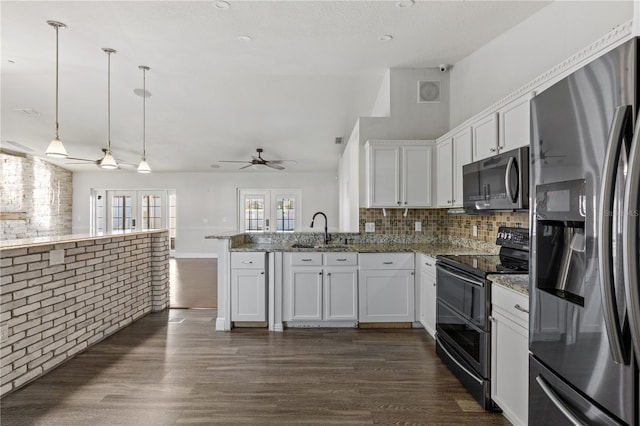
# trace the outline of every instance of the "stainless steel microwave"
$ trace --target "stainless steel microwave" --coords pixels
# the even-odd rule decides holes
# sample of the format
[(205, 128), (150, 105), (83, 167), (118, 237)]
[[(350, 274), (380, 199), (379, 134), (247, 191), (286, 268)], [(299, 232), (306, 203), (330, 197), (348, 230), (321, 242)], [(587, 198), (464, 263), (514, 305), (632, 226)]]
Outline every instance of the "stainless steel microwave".
[(510, 210), (520, 210), (529, 208), (529, 147), (524, 147), (502, 153), (498, 155), (471, 163), (463, 166), (463, 206), (465, 211), (473, 213)]

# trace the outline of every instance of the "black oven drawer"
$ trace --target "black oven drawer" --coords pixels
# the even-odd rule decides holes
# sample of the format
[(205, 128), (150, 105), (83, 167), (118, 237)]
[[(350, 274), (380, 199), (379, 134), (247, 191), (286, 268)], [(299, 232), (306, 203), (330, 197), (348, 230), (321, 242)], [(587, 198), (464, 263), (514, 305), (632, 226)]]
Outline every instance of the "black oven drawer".
[(456, 353), (464, 359), (466, 363), (470, 365), (476, 373), (483, 377), (488, 378), (489, 374), (488, 352), (490, 341), (489, 334), (471, 324), (456, 312), (449, 308), (447, 304), (438, 301), (437, 306), (437, 312), (436, 329), (438, 336), (454, 348)]
[(487, 298), (485, 282), (478, 278), (439, 264), (437, 267), (437, 299), (446, 303), (450, 308), (482, 330), (488, 330), (487, 317)]

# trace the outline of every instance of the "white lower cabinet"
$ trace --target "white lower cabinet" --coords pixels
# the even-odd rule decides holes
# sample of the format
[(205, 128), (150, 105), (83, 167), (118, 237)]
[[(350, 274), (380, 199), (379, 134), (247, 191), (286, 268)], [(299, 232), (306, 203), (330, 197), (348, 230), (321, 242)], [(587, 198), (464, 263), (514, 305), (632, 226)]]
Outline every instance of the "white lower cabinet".
[(231, 301), (232, 305), (231, 310), (231, 321), (236, 322), (263, 322), (267, 320), (266, 273), (265, 253), (242, 253), (231, 253)]
[(414, 300), (415, 277), (414, 266), (414, 253), (366, 253), (360, 255), (359, 288), (359, 322), (413, 322), (415, 309)]
[(528, 297), (511, 289), (492, 283), (492, 323), (491, 338), (492, 342), (491, 371), (491, 396), (493, 400), (503, 411), (504, 416), (515, 425), (526, 425), (528, 420), (528, 384), (529, 380), (528, 351)]
[(283, 320), (293, 324), (297, 323), (321, 324), (318, 322), (343, 321), (350, 321), (354, 326), (357, 320), (358, 292), (357, 259), (358, 253), (285, 253), (283, 257), (284, 267), (283, 296)]
[(420, 271), (420, 322), (428, 333), (435, 338), (436, 316), (436, 260), (430, 256), (424, 255), (419, 256), (420, 261), (419, 266), (415, 269)]

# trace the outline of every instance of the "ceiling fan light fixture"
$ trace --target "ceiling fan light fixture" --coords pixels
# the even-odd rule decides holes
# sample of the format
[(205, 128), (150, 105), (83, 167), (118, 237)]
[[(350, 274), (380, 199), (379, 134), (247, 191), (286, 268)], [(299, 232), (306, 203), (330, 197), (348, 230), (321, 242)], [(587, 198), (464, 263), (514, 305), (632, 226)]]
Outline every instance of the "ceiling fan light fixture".
[(104, 169), (110, 170), (117, 169), (118, 165), (115, 159), (112, 155), (111, 150), (107, 150), (104, 156), (100, 162), (100, 167)]
[(150, 173), (151, 171), (151, 169), (149, 165), (145, 159), (143, 158), (139, 164), (137, 170), (138, 173)]
[(49, 20), (47, 24), (55, 28), (56, 34), (56, 76), (55, 99), (55, 138), (50, 143), (45, 152), (45, 155), (54, 158), (65, 158), (69, 156), (62, 142), (59, 137), (58, 101), (59, 97), (59, 43), (58, 38), (59, 28), (66, 28), (65, 24), (57, 21)]
[(68, 154), (61, 140), (56, 136), (49, 144), (45, 152), (45, 155), (54, 158), (67, 158)]

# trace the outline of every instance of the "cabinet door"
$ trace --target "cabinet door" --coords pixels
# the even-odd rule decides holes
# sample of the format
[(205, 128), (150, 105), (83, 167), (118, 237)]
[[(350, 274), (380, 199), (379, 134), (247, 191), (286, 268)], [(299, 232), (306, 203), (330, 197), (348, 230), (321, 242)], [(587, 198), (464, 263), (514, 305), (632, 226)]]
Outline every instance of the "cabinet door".
[(288, 284), (288, 292), (289, 314), (286, 319), (295, 320), (322, 320), (322, 289), (323, 273), (321, 268), (301, 268), (291, 268)]
[(435, 338), (436, 317), (436, 279), (435, 260), (427, 256), (421, 256), (421, 321), (426, 330), (431, 336)]
[(368, 207), (398, 207), (400, 204), (400, 146), (376, 145), (369, 146), (368, 161), (369, 159), (368, 168), (369, 179), (368, 186)]
[(463, 167), (464, 165), (472, 162), (472, 133), (471, 128), (468, 128), (463, 131), (453, 136), (453, 190), (452, 205), (455, 207), (463, 207)]
[(499, 151), (506, 151), (517, 148), (530, 145), (530, 101), (533, 94), (529, 94), (520, 98), (504, 107), (499, 112), (500, 133), (499, 138)]
[(231, 276), (231, 300), (232, 304), (231, 315), (231, 321), (266, 321), (266, 282), (264, 270), (252, 269), (232, 269)]
[(493, 322), (491, 335), (492, 343), (492, 361), (491, 394), (492, 398), (500, 407), (505, 415), (513, 424), (526, 425), (528, 417), (528, 387), (529, 379), (528, 356), (528, 330), (518, 325), (499, 313), (492, 313)]
[(357, 269), (332, 268), (326, 268), (324, 278), (324, 320), (358, 320), (357, 301)]
[(492, 113), (472, 124), (473, 134), (473, 161), (475, 161), (493, 156), (493, 155), (497, 154), (498, 142), (498, 117), (497, 113)]
[(453, 151), (452, 138), (437, 144), (436, 150), (437, 164), (437, 205), (440, 207), (451, 207), (452, 203), (453, 183), (452, 177)]
[(402, 195), (401, 201), (403, 207), (431, 207), (431, 173), (432, 161), (431, 154), (432, 146), (405, 146), (402, 150)]
[(359, 322), (413, 322), (414, 316), (414, 270), (361, 270), (359, 285)]

